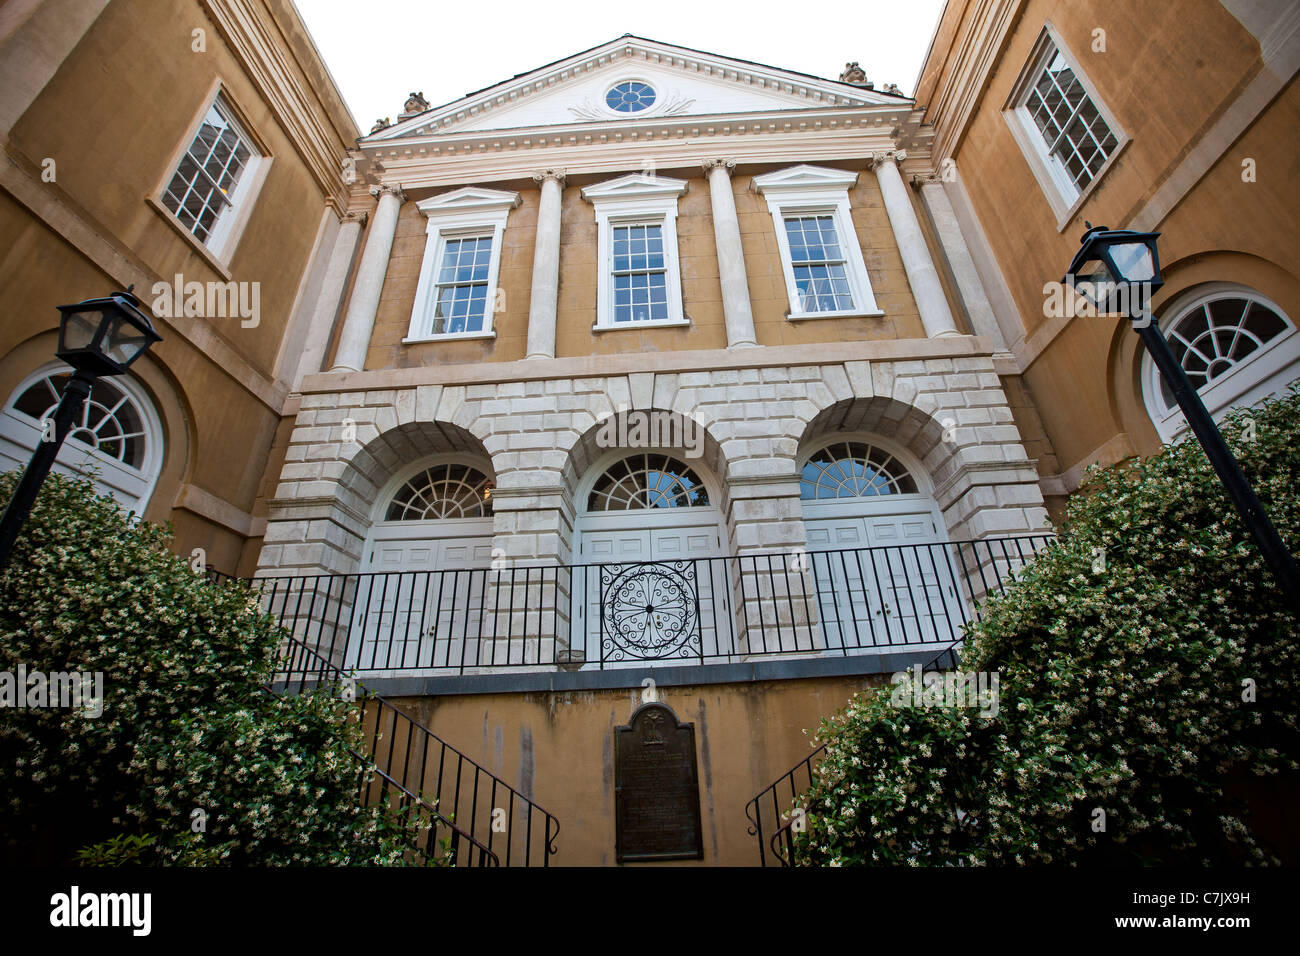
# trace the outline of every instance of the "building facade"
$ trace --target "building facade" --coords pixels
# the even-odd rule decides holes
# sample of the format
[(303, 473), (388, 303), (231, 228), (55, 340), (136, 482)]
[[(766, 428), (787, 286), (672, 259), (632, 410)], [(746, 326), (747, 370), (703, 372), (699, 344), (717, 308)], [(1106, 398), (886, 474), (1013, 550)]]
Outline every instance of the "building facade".
[(18, 0), (0, 11), (1, 104), (0, 281), (7, 298), (6, 318), (0, 328), (0, 468), (25, 465), (66, 371), (54, 361), (58, 306), (130, 287), (156, 318), (165, 340), (132, 367), (131, 375), (95, 385), (84, 422), (59, 456), (60, 468), (94, 471), (121, 503), (151, 521), (173, 523), (177, 551), (227, 574), (252, 574), (266, 523), (267, 459), (284, 424), (283, 406), (300, 374), (319, 274), (311, 269), (318, 248), (332, 244), (348, 207), (340, 160), (358, 132), (291, 3), (181, 3), (165, 18), (147, 0)]
[(1300, 304), (1293, 149), (1298, 92), (1294, 77), (1300, 61), (1300, 10), (1286, 2), (1185, 4), (998, 2), (948, 3), (917, 85), (943, 186), (982, 236), (975, 260), (1020, 381), (1014, 401), (1026, 396), (1041, 418), (1045, 440), (1029, 445), (1053, 511), (1076, 489), (1088, 464), (1108, 465), (1181, 437), (1186, 425), (1125, 321), (1076, 316), (1052, 307), (1048, 283), (1061, 277), (1088, 222), (1158, 233), (1165, 285), (1152, 300), (1152, 312), (1212, 413), (1283, 391), (1300, 373), (1300, 340), (1294, 335)]
[[(102, 69), (144, 17), (141, 3), (70, 2), (6, 6), (4, 66), (19, 82), (6, 97), (3, 284), (19, 308), (0, 345), (5, 404), (0, 450), (17, 464), (61, 386), (53, 356), (54, 304), (100, 294), (105, 283), (148, 289), (164, 340), (127, 379), (106, 386), (60, 461), (75, 470), (93, 455), (103, 485), (150, 520), (172, 520), (181, 554), (201, 547), (216, 571), (258, 579), (268, 609), (329, 662), (348, 669), (560, 818), (559, 863), (616, 863), (621, 857), (615, 738), (641, 704), (657, 700), (693, 726), (699, 754), (700, 862), (754, 863), (745, 802), (809, 752), (804, 734), (861, 688), (911, 664), (946, 666), (975, 605), (1048, 540), (1050, 520), (1091, 462), (1109, 463), (1179, 437), (1180, 425), (1120, 321), (1049, 314), (1047, 287), (1068, 265), (1084, 220), (1162, 231), (1167, 285), (1154, 305), (1216, 410), (1256, 400), (1296, 378), (1293, 160), (1295, 25), (1284, 4), (1203, 3), (1152, 25), (1144, 6), (972, 0), (945, 8), (914, 98), (874, 85), (854, 63), (834, 81), (627, 35), (437, 107), (412, 92), (398, 115), (359, 136), (292, 6), (275, 0), (204, 0), (171, 24), (145, 29), (152, 65), (143, 73)], [(86, 128), (84, 118), (105, 103), (152, 120)]]

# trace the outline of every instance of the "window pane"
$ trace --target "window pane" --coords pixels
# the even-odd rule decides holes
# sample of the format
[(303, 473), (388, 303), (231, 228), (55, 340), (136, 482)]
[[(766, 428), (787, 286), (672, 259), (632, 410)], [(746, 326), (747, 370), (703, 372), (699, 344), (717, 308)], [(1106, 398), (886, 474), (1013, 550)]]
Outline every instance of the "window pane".
[(231, 197), (253, 154), (251, 148), (224, 114), (219, 100), (209, 111), (187, 150), (162, 197), (162, 201), (197, 238), (206, 241), (220, 218), (231, 206)]
[(1024, 105), (1032, 122), (1041, 136), (1051, 160), (1058, 164), (1078, 192), (1082, 192), (1097, 174), (1117, 146), (1117, 140), (1079, 80), (1058, 50), (1054, 50), (1026, 97)]

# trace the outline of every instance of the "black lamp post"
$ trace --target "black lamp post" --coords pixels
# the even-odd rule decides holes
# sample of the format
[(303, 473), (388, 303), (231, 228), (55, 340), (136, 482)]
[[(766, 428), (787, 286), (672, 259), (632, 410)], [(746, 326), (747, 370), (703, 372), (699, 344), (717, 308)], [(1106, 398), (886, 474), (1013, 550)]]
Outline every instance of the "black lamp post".
[(1162, 286), (1156, 234), (1088, 226), (1079, 251), (1075, 256), (1063, 281), (1104, 311), (1124, 313), (1133, 324), (1228, 493), (1269, 566), (1289, 607), (1300, 617), (1300, 568), (1284, 543), (1233, 456), (1214, 421), (1148, 310), (1150, 296)]
[(65, 388), (53, 418), (53, 434), (44, 433), (0, 521), (0, 571), (7, 567), (15, 541), (34, 505), (39, 491), (97, 378), (122, 374), (136, 359), (161, 339), (129, 287), (125, 292), (56, 308), (61, 312), (57, 356), (73, 367), (74, 371)]

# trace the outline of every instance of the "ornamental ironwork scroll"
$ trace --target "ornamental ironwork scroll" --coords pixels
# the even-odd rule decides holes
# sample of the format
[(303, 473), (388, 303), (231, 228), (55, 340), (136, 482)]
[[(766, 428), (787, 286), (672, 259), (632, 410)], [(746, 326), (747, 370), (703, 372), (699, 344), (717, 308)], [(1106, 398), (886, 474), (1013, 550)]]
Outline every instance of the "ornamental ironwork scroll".
[(702, 653), (698, 584), (694, 561), (601, 565), (601, 652), (603, 661), (649, 660), (698, 657)]

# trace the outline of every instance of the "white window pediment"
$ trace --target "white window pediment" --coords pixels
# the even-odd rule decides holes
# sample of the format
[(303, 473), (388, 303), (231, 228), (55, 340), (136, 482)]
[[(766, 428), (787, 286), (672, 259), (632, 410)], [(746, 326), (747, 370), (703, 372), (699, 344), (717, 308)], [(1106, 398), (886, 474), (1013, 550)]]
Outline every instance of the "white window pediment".
[(777, 195), (789, 191), (821, 188), (844, 191), (850, 189), (856, 184), (859, 174), (855, 172), (803, 164), (754, 177), (752, 181), (756, 191), (765, 196)]
[(494, 338), (493, 320), (496, 309), (499, 267), (504, 231), (510, 210), (520, 204), (520, 193), (475, 187), (465, 187), (417, 202), (417, 208), (427, 217), (427, 239), (406, 343), (466, 338)]
[(519, 205), (521, 195), (517, 192), (502, 191), (470, 186), (458, 189), (417, 202), (417, 208), (432, 220), (434, 216), (445, 216), (460, 213), (471, 213), (482, 212), (505, 213)]
[(675, 198), (686, 192), (688, 181), (639, 173), (628, 175), (581, 189), (581, 197), (589, 202), (605, 204), (621, 200), (630, 201), (641, 199), (654, 199)]
[(793, 320), (820, 318), (874, 316), (884, 314), (878, 309), (851, 216), (848, 191), (856, 184), (859, 175), (855, 172), (803, 164), (754, 177), (752, 187), (766, 199), (774, 224), (790, 307), (787, 317)]

